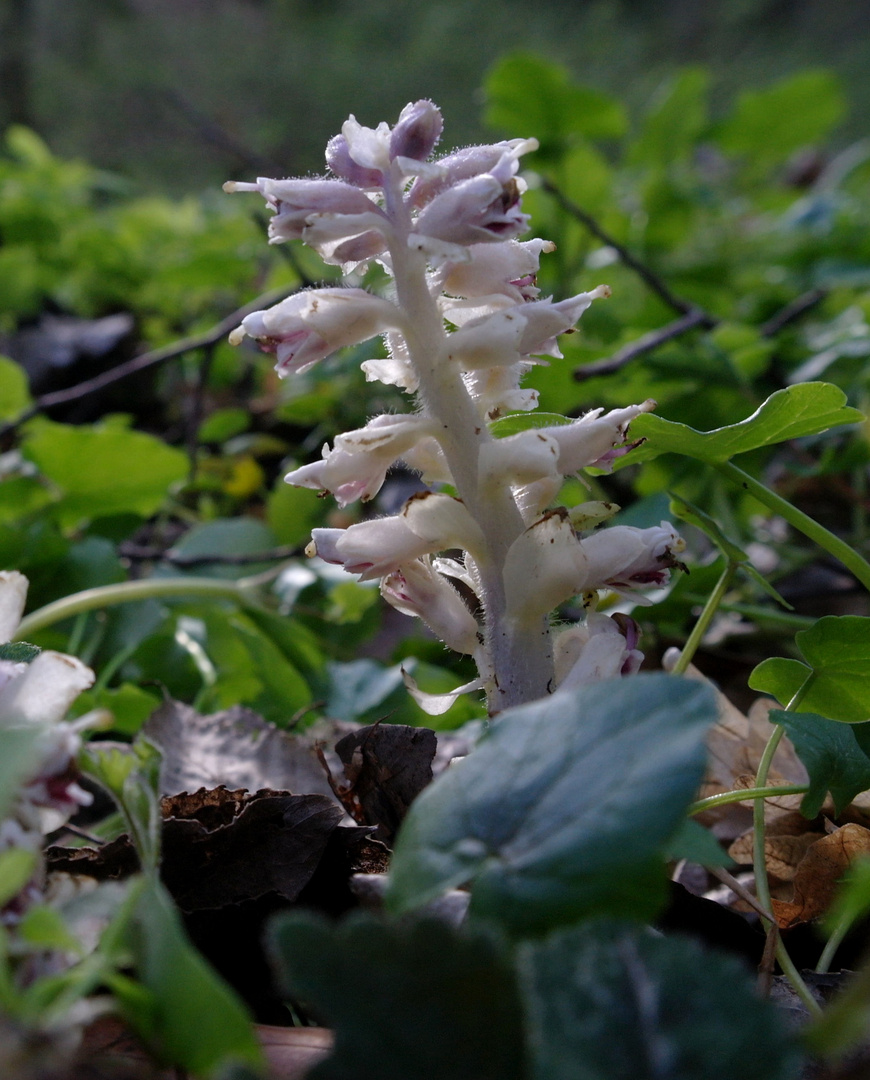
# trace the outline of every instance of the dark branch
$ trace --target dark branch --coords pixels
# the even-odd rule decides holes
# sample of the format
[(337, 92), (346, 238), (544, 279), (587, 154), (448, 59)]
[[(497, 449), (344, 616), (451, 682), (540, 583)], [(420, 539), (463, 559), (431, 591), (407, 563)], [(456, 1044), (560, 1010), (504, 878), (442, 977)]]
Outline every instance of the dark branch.
[(681, 335), (696, 327), (711, 329), (718, 322), (701, 309), (694, 309), (684, 316), (657, 330), (647, 333), (609, 357), (577, 368), (573, 372), (573, 378), (579, 382), (597, 376), (610, 374), (619, 370), (637, 357), (652, 351), (668, 341)]
[(760, 327), (760, 334), (765, 337), (773, 337), (787, 325), (795, 321), (826, 298), (828, 291), (823, 288), (815, 288), (797, 297), (777, 312)]
[(561, 191), (551, 180), (544, 178), (542, 182), (543, 189), (553, 196), (564, 210), (579, 221), (604, 244), (614, 249), (623, 263), (630, 268), (670, 307), (681, 315), (687, 315), (695, 310), (695, 306), (672, 293), (664, 281), (647, 266), (634, 257), (628, 249), (601, 227), (595, 219), (566, 196)]
[(15, 419), (0, 427), (0, 438), (17, 429), (20, 425), (46, 409), (72, 402), (97, 392), (136, 373), (194, 350), (211, 347), (219, 342), (235, 329), (246, 315), (276, 303), (297, 290), (297, 286), (275, 289), (263, 294), (233, 312), (209, 330), (180, 340), (174, 343), (143, 354), (70, 388), (45, 394), (37, 398), (29, 408)]

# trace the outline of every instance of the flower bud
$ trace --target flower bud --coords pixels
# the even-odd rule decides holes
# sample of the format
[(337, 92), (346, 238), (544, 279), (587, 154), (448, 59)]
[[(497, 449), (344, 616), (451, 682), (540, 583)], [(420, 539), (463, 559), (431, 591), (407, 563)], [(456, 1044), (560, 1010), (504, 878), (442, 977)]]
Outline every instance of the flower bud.
[(595, 611), (589, 611), (584, 624), (570, 627), (559, 634), (554, 643), (555, 684), (561, 689), (572, 689), (584, 684), (622, 675), (635, 674), (643, 661), (643, 654), (635, 647), (639, 636), (639, 628), (635, 621), (626, 616), (610, 617)]
[(367, 168), (359, 164), (351, 157), (347, 139), (342, 133), (333, 137), (328, 143), (326, 149), (326, 163), (331, 172), (339, 178), (356, 187), (368, 190), (378, 189), (382, 187), (384, 180), (383, 172), (377, 168)]
[(430, 100), (420, 100), (404, 107), (391, 133), (389, 150), (391, 159), (402, 157), (423, 161), (429, 156), (440, 138), (443, 128), (443, 121), (440, 111)]

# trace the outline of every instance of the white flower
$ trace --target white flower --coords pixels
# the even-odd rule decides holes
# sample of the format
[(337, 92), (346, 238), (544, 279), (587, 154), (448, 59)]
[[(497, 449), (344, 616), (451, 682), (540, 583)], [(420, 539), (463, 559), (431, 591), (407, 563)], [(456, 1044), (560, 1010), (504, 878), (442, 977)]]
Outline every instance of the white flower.
[(241, 326), (230, 335), (230, 344), (239, 344), (246, 335), (258, 340), (265, 351), (275, 353), (276, 369), (282, 377), (292, 372), (304, 372), (320, 360), (342, 347), (359, 343), (402, 324), (401, 312), (390, 302), (357, 288), (324, 288), (303, 291), (292, 295), (271, 308), (253, 313), (244, 318)]
[(326, 443), (323, 448), (321, 461), (297, 469), (285, 476), (285, 481), (294, 485), (332, 492), (341, 507), (357, 499), (368, 501), (380, 490), (388, 470), (395, 461), (436, 429), (432, 422), (418, 416), (385, 414), (375, 418), (363, 428), (337, 436), (332, 451)]
[(584, 623), (564, 629), (555, 639), (554, 652), (556, 685), (561, 689), (575, 688), (580, 685), (637, 672), (643, 660), (643, 653), (636, 648), (639, 635), (638, 623), (626, 616), (611, 617), (592, 610), (587, 615)]
[(474, 654), (480, 646), (478, 624), (456, 590), (432, 565), (427, 557), (404, 564), (381, 581), (381, 594), (393, 607), (405, 614), (419, 617), (448, 647), (460, 653)]
[(308, 552), (329, 562), (339, 564), (350, 573), (359, 574), (362, 581), (385, 577), (416, 558), (455, 546), (473, 552), (480, 550), (482, 543), (481, 529), (461, 502), (447, 495), (425, 492), (410, 498), (399, 515), (361, 522), (344, 529), (314, 529)]

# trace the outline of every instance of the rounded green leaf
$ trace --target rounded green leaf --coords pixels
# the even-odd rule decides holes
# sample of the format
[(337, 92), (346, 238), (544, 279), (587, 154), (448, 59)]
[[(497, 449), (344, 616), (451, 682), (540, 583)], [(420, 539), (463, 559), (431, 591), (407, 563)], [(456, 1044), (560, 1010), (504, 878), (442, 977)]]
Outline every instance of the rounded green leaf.
[(452, 886), (472, 881), (472, 911), (501, 922), (513, 933), (535, 933), (598, 911), (642, 917), (652, 914), (662, 899), (661, 851), (677, 829), (702, 777), (706, 758), (704, 734), (716, 717), (715, 701), (708, 686), (656, 673), (594, 684), (503, 712), (474, 751), (440, 777), (415, 802), (401, 830), (392, 865), (388, 903), (396, 913), (416, 908)]

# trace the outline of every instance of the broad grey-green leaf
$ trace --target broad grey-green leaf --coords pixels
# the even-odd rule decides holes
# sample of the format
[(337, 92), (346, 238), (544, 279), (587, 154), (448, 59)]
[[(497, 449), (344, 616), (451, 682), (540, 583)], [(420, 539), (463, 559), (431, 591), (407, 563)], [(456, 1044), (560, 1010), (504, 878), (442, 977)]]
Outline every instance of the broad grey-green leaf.
[(734, 1080), (796, 1080), (800, 1056), (793, 1036), (772, 1004), (757, 997), (751, 974), (734, 958), (709, 952), (689, 939), (655, 937), (649, 930), (615, 922), (596, 922), (556, 933), (544, 942), (526, 943), (519, 948), (518, 968), (529, 1028), (528, 1040), (533, 1080)]
[(497, 920), (513, 933), (536, 933), (590, 914), (605, 912), (648, 917), (662, 901), (661, 852), (676, 831), (703, 775), (706, 757), (704, 735), (716, 717), (715, 699), (708, 686), (660, 674), (604, 681), (503, 712), (472, 753), (441, 776), (416, 799), (400, 831), (391, 872), (388, 904), (397, 913), (417, 908), (450, 887), (472, 882), (472, 912)]
[(735, 424), (704, 432), (650, 413), (639, 416), (632, 422), (632, 438), (643, 438), (645, 442), (616, 464), (633, 464), (656, 457), (663, 453), (677, 453), (713, 464), (726, 462), (734, 456), (791, 439), (819, 433), (837, 425), (857, 423), (864, 419), (863, 414), (845, 404), (847, 396), (838, 387), (827, 383), (804, 383), (776, 391), (749, 417)]
[(334, 1052), (305, 1075), (316, 1080), (524, 1080), (523, 1023), (514, 974), (497, 941), (477, 930), (456, 931), (445, 923), (431, 920), (392, 925), (370, 916), (357, 916), (337, 925), (309, 914), (294, 913), (277, 917), (270, 928), (270, 947), (283, 991), (311, 1007), (316, 1015), (336, 1031)]

